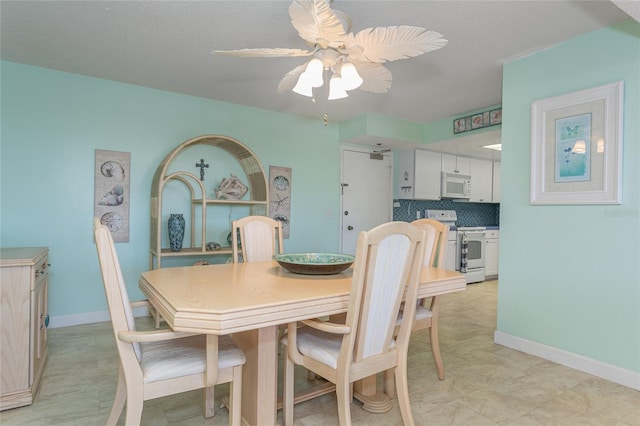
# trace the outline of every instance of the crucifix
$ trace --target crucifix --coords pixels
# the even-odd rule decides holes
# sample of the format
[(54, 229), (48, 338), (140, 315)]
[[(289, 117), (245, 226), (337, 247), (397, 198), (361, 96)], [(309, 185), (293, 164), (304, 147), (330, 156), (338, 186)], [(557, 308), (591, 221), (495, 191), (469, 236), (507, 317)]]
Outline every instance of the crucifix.
[(204, 168), (208, 168), (209, 166), (209, 164), (205, 164), (204, 161), (204, 159), (202, 159), (201, 158), (200, 163), (196, 163), (195, 166), (200, 168), (200, 180), (203, 181), (204, 181), (204, 175), (205, 173)]

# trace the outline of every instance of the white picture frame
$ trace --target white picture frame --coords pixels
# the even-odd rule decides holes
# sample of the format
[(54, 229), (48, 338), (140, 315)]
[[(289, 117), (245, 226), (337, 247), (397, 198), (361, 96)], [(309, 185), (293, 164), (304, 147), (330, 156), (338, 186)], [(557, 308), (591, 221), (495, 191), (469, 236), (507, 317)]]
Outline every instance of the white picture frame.
[(620, 81), (563, 95), (548, 98), (532, 102), (531, 113), (531, 175), (530, 204), (535, 205), (618, 204), (622, 204), (622, 155), (623, 103), (624, 83)]

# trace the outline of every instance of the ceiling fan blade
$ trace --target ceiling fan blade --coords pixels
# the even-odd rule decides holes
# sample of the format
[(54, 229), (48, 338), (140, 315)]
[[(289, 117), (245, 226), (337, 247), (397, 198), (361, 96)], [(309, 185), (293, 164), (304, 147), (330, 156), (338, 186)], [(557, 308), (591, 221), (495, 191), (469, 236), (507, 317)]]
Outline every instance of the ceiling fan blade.
[(244, 57), (294, 57), (309, 56), (313, 55), (314, 51), (303, 50), (301, 49), (277, 48), (245, 48), (247, 49), (231, 50), (213, 50), (211, 54), (220, 54), (229, 56)]
[(277, 89), (277, 93), (281, 93), (292, 90), (294, 88), (301, 73), (304, 72), (307, 66), (308, 62), (305, 63), (295, 68), (287, 73), (280, 82)]
[(353, 60), (352, 62), (356, 67), (359, 74), (363, 80), (363, 84), (358, 88), (361, 90), (374, 93), (387, 93), (392, 83), (393, 78), (391, 72), (386, 67), (379, 63), (365, 62), (357, 61)]
[(448, 41), (442, 38), (442, 34), (419, 27), (411, 26), (372, 27), (361, 31), (354, 36), (350, 34), (345, 44), (353, 59), (380, 63), (418, 56), (424, 53), (439, 49), (446, 45)]
[(330, 7), (328, 0), (294, 0), (289, 8), (289, 12), (292, 24), (302, 38), (313, 45), (318, 45), (322, 48), (333, 47), (337, 47), (345, 42), (346, 32), (342, 22)]

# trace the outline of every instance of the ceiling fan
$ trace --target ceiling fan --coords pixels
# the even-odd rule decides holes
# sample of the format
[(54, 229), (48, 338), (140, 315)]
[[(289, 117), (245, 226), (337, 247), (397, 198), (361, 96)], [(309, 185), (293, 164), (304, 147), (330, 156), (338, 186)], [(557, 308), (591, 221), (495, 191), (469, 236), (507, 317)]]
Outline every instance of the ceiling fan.
[(289, 8), (292, 25), (309, 46), (309, 50), (286, 48), (250, 48), (235, 50), (215, 50), (210, 53), (242, 57), (314, 57), (308, 61), (287, 73), (278, 85), (278, 93), (290, 90), (302, 95), (314, 98), (314, 90), (323, 86), (325, 80), (329, 80), (327, 96), (329, 100), (347, 97), (347, 91), (356, 89), (376, 93), (387, 93), (391, 86), (392, 78), (391, 72), (382, 64), (386, 62), (409, 58), (442, 48), (448, 43), (439, 33), (419, 27), (406, 25), (385, 27), (374, 27), (361, 30), (355, 34), (351, 33), (352, 19), (343, 12), (331, 9), (330, 4), (334, 0), (294, 0)]

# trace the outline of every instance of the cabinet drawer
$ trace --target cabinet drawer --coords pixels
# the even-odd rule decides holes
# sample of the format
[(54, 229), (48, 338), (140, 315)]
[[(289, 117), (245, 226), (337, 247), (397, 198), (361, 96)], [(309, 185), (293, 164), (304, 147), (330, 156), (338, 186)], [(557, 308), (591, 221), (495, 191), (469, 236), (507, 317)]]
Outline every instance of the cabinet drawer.
[(43, 258), (37, 260), (33, 268), (34, 272), (34, 277), (33, 284), (31, 290), (34, 291), (44, 282), (48, 275), (49, 266), (48, 260), (48, 256), (44, 256)]
[(486, 230), (485, 237), (487, 239), (492, 239), (499, 238), (499, 230)]

